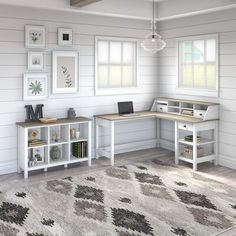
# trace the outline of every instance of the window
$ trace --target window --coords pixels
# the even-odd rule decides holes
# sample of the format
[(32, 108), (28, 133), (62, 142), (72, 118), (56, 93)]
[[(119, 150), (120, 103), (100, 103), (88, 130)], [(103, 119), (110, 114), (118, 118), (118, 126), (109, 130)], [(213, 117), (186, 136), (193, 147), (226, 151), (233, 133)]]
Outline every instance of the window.
[(204, 35), (203, 36), (199, 36), (183, 38), (178, 38), (178, 90), (177, 88), (178, 93), (182, 93), (192, 95), (196, 95), (218, 97), (218, 35)]
[(134, 39), (128, 39), (105, 37), (96, 37), (96, 44), (95, 49), (96, 53), (95, 72), (95, 83), (96, 95), (111, 94), (117, 94), (138, 92), (138, 59), (139, 55), (138, 50), (138, 41)]

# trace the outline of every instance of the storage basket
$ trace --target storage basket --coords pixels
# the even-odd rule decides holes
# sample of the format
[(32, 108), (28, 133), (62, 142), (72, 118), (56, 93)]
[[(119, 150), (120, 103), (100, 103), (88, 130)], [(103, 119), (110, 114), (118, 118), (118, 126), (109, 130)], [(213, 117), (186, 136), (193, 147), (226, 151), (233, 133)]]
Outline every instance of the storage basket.
[[(191, 146), (185, 146), (184, 148), (183, 155), (184, 157), (189, 159), (193, 159), (193, 147)], [(198, 158), (204, 156), (204, 151), (203, 153), (204, 149), (202, 147), (198, 147), (197, 150), (197, 156)]]

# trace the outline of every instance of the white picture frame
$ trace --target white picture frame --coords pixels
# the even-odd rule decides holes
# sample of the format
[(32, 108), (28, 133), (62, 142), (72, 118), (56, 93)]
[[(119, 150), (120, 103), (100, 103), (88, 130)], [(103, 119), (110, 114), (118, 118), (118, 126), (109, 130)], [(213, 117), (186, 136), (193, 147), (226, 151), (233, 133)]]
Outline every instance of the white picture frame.
[(47, 99), (48, 95), (48, 74), (46, 73), (25, 73), (23, 76), (23, 100), (26, 101), (45, 100)]
[(73, 44), (73, 30), (68, 28), (58, 28), (58, 45), (61, 46), (72, 46)]
[(52, 61), (53, 69), (52, 89), (52, 93), (56, 94), (59, 93), (74, 93), (78, 92), (79, 64), (79, 56), (78, 52), (74, 51), (54, 51), (52, 56), (53, 62)]
[(44, 66), (44, 56), (43, 52), (28, 52), (28, 70), (32, 70), (36, 71), (43, 70)]
[(37, 148), (33, 148), (32, 150), (32, 154), (33, 158), (36, 158), (37, 160), (37, 164), (38, 164), (42, 163), (41, 164), (45, 162), (44, 148), (43, 147), (39, 147)]
[(45, 49), (46, 47), (46, 28), (45, 26), (27, 25), (25, 27), (25, 47), (29, 49)]

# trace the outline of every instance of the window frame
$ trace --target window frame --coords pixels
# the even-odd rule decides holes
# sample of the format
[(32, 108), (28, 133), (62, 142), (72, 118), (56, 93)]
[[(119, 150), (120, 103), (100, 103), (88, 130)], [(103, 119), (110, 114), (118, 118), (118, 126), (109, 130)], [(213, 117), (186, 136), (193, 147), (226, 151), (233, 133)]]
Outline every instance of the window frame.
[[(102, 36), (95, 36), (95, 95), (108, 95), (127, 94), (131, 94), (140, 93), (140, 83), (139, 85), (140, 77), (140, 51), (139, 40), (134, 38), (129, 38)], [(134, 86), (128, 87), (108, 88), (99, 88), (98, 85), (98, 42), (100, 41), (119, 42), (123, 43), (128, 42), (132, 42), (136, 44), (135, 50), (136, 52), (136, 60), (135, 58), (136, 64), (136, 70), (135, 68), (136, 76), (136, 85)], [(122, 65), (122, 64), (123, 63), (119, 64)]]
[[(176, 90), (177, 94), (191, 95), (196, 96), (215, 97), (219, 97), (219, 36), (216, 32), (215, 34), (210, 34), (198, 35), (194, 36), (180, 37), (176, 39), (177, 47), (177, 79)], [(183, 42), (188, 41), (204, 40), (204, 41), (208, 39), (215, 39), (216, 41), (216, 64), (215, 62), (216, 68), (216, 87), (215, 89), (199, 88), (189, 87), (191, 88), (181, 86), (182, 74), (182, 48)], [(208, 63), (204, 62), (204, 66)]]

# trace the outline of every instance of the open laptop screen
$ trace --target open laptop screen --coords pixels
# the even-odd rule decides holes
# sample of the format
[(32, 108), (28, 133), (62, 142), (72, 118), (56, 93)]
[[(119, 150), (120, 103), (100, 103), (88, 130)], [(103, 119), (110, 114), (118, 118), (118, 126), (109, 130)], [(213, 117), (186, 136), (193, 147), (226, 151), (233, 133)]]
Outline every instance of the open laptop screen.
[(120, 115), (123, 114), (129, 114), (134, 113), (133, 106), (133, 102), (131, 101), (127, 101), (129, 102), (118, 102), (118, 111)]

